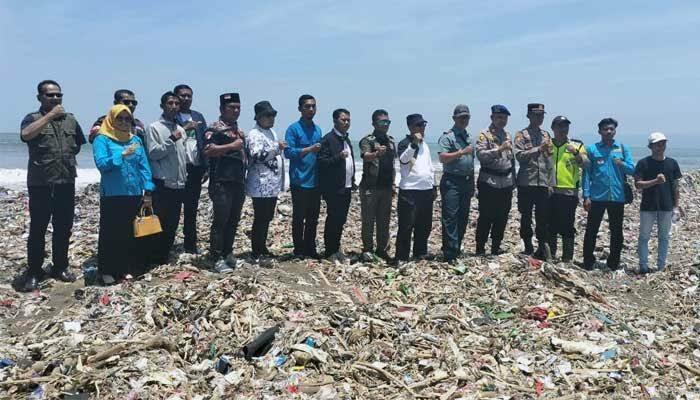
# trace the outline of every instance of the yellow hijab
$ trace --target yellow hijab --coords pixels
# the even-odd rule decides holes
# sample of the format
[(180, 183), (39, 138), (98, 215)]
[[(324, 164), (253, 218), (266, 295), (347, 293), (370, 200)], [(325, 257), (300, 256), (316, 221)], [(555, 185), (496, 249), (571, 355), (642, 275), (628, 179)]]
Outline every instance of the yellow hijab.
[(125, 110), (131, 117), (132, 115), (130, 109), (126, 106), (122, 104), (118, 104), (111, 107), (108, 113), (102, 123), (100, 128), (99, 133), (119, 142), (126, 142), (130, 140), (132, 136), (131, 129), (124, 131), (118, 130), (116, 127), (116, 117)]

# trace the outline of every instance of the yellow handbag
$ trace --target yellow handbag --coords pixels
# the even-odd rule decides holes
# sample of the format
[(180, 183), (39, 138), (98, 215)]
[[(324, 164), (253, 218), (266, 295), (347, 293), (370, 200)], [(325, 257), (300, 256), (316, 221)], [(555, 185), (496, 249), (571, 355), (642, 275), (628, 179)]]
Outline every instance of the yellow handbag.
[[(162, 228), (158, 216), (154, 214), (152, 207), (148, 207), (142, 206), (138, 216), (135, 219), (133, 224), (134, 226), (134, 237), (138, 238), (155, 234), (162, 232)], [(146, 215), (146, 210), (150, 210), (150, 215)]]

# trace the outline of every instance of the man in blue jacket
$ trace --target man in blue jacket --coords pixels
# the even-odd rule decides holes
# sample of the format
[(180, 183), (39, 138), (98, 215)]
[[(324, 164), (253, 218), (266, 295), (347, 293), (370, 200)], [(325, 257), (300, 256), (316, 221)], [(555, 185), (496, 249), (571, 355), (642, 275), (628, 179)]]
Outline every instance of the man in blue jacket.
[(286, 132), (285, 139), (287, 146), (284, 151), (285, 157), (290, 160), (289, 174), (292, 197), (293, 213), (292, 232), (294, 247), (294, 256), (299, 257), (319, 258), (316, 248), (316, 236), (320, 206), (320, 193), (318, 188), (317, 165), (317, 156), (322, 147), (320, 143), (322, 134), (321, 128), (314, 123), (313, 119), (316, 113), (316, 100), (312, 95), (304, 94), (298, 99), (298, 109), (301, 114), (301, 118), (289, 126)]
[(583, 252), (584, 258), (583, 265), (585, 269), (592, 269), (595, 264), (594, 250), (596, 245), (597, 234), (604, 214), (607, 210), (610, 229), (610, 254), (607, 259), (607, 267), (617, 271), (620, 267), (620, 256), (623, 240), (623, 224), (625, 197), (624, 190), (626, 175), (634, 175), (634, 165), (628, 147), (614, 140), (618, 123), (614, 118), (604, 118), (598, 123), (599, 133), (602, 140), (585, 148), (591, 164), (584, 170), (583, 183), (584, 208), (588, 213)]

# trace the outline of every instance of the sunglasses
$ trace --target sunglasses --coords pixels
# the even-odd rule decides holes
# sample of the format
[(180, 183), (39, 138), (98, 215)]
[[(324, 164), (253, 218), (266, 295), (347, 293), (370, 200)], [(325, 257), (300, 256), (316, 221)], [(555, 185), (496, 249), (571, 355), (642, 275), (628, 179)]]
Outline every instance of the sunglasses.
[(48, 98), (62, 98), (63, 96), (63, 94), (61, 93), (44, 93), (44, 96)]
[(303, 108), (306, 109), (313, 109), (311, 108), (315, 109), (316, 107), (316, 105), (314, 104), (307, 104), (303, 105)]
[(423, 121), (424, 122), (419, 122), (412, 125), (412, 126), (417, 127), (423, 127), (427, 126), (427, 122)]
[(375, 122), (377, 123), (376, 124), (380, 126), (389, 126), (391, 124), (391, 120), (379, 120)]
[(123, 122), (127, 122), (131, 123), (132, 122), (132, 118), (127, 116), (128, 117), (123, 117), (119, 116), (121, 117), (116, 117), (115, 120), (118, 121)]
[(138, 105), (138, 101), (136, 100), (121, 100), (121, 102), (120, 103), (127, 106), (131, 105), (136, 106)]

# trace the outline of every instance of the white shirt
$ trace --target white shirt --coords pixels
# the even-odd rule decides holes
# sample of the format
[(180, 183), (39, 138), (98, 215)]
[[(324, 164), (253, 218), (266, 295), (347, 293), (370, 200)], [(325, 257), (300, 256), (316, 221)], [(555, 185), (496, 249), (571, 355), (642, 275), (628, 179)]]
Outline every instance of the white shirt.
[(276, 132), (272, 129), (265, 129), (256, 124), (254, 128), (248, 133), (246, 142), (247, 150), (250, 156), (250, 161), (247, 174), (246, 183), (246, 191), (248, 196), (264, 198), (277, 197), (280, 191), (284, 189), (284, 159), (282, 156), (283, 151), (279, 149), (278, 138)]
[(345, 139), (346, 135), (343, 135), (338, 131), (334, 128), (334, 131), (343, 141), (344, 148), (343, 149), (348, 155), (345, 159), (345, 169), (346, 173), (345, 188), (352, 188), (352, 180), (354, 173), (354, 164), (350, 147)]
[(416, 157), (414, 158), (416, 151), (413, 147), (409, 146), (403, 153), (399, 155), (400, 165), (400, 177), (399, 188), (405, 190), (424, 190), (433, 189), (434, 185), (434, 170), (428, 145), (424, 140), (419, 146)]

